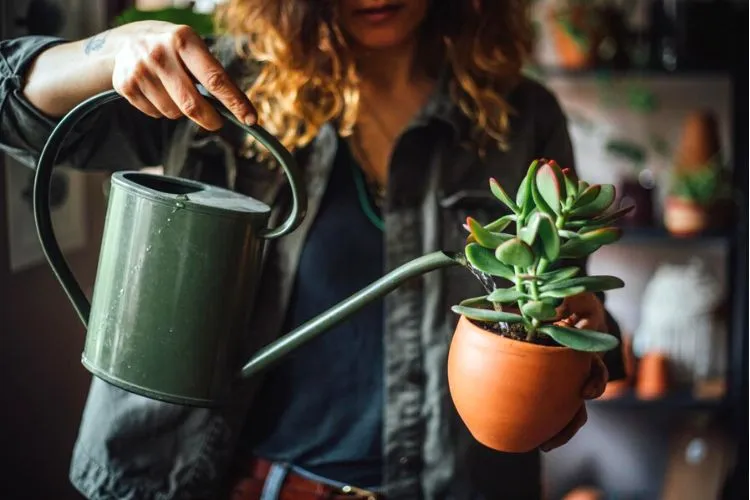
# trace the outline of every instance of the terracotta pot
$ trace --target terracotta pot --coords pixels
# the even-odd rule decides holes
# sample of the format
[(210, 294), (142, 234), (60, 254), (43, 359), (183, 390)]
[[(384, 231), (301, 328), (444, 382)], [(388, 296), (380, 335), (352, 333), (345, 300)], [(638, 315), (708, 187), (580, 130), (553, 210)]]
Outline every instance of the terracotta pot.
[(647, 400), (663, 398), (669, 389), (669, 365), (667, 356), (663, 354), (654, 352), (645, 354), (641, 359), (639, 364), (636, 387), (636, 393), (639, 398)]
[(532, 451), (554, 436), (568, 424), (583, 403), (581, 393), (590, 371), (592, 354), (561, 347), (539, 345), (513, 340), (485, 330), (463, 316), (459, 320), (450, 348), (448, 358), (448, 379), (451, 396), (458, 413), (475, 439), (487, 447), (504, 452), (519, 453)]
[(632, 335), (622, 334), (621, 350), (623, 358), (626, 378), (608, 382), (602, 395), (597, 399), (604, 400), (608, 400), (620, 397), (627, 393), (632, 387), (636, 372), (636, 362), (632, 347)]
[(598, 488), (590, 487), (579, 487), (572, 490), (566, 494), (563, 498), (563, 500), (601, 500), (605, 498), (603, 491)]
[(664, 223), (668, 231), (672, 234), (679, 237), (686, 237), (693, 236), (707, 229), (709, 225), (709, 211), (704, 207), (692, 201), (672, 196), (668, 196), (665, 201), (664, 214)]
[(706, 168), (706, 164), (719, 153), (721, 149), (717, 119), (715, 113), (709, 110), (696, 110), (688, 114), (683, 123), (682, 136), (676, 155), (677, 162), (676, 167), (681, 171), (694, 171)]
[[(558, 19), (558, 15), (556, 11), (552, 10), (549, 15), (549, 25), (554, 43), (559, 59), (558, 66), (569, 69), (583, 69), (592, 66), (594, 62), (594, 52), (592, 48), (596, 44), (595, 35), (593, 31), (589, 29), (585, 29), (588, 47), (582, 47), (565, 28)], [(584, 7), (576, 6), (571, 8), (570, 16), (574, 24), (581, 28), (586, 25), (585, 18), (589, 11)]]

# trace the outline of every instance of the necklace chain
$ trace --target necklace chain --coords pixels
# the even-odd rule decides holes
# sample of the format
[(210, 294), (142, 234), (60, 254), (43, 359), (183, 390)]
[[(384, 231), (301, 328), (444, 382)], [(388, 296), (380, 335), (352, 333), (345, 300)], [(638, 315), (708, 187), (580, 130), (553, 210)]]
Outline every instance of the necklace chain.
[(359, 167), (364, 175), (367, 187), (373, 197), (375, 202), (378, 207), (382, 207), (384, 201), (386, 196), (386, 187), (380, 184), (375, 176), (370, 173), (374, 170), (370, 161), (363, 149), (360, 142), (359, 135), (355, 130), (350, 137), (351, 139), (349, 142), (353, 155), (358, 163), (364, 168)]

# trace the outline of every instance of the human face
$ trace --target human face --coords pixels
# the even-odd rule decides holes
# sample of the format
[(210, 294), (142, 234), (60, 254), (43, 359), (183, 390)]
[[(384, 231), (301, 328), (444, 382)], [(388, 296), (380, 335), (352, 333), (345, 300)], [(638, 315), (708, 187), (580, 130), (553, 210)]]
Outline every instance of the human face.
[(339, 0), (339, 8), (341, 28), (362, 48), (372, 50), (379, 50), (393, 48), (404, 45), (414, 39), (418, 29), (426, 14), (429, 0)]

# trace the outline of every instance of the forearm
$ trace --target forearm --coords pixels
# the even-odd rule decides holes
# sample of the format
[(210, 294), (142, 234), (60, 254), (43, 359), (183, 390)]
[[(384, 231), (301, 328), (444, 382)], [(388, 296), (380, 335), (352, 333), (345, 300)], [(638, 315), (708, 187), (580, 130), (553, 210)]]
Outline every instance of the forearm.
[(22, 91), (26, 99), (39, 110), (48, 116), (57, 118), (64, 115), (79, 103), (91, 96), (112, 88), (112, 76), (116, 41), (119, 35), (115, 29), (86, 39), (54, 46), (40, 53), (31, 64), (26, 74)]

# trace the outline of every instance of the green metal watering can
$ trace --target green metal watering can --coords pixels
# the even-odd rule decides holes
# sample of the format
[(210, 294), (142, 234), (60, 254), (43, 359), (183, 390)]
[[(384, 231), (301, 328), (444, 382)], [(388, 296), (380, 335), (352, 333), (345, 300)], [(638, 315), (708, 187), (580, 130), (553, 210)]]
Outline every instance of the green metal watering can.
[(95, 376), (122, 389), (156, 400), (191, 406), (212, 407), (226, 403), (238, 381), (250, 377), (272, 365), (288, 353), (414, 277), (436, 269), (464, 263), (461, 255), (450, 255), (439, 250), (406, 263), (334, 307), (257, 351), (244, 365), (237, 358), (243, 335), (247, 335), (248, 315), (256, 291), (265, 241), (291, 233), (305, 217), (307, 199), (301, 176), (293, 157), (273, 136), (259, 126), (246, 127), (200, 86), (199, 90), (227, 120), (243, 129), (265, 146), (284, 169), (292, 191), (292, 207), (288, 218), (276, 228), (268, 228), (271, 207), (255, 199), (229, 190), (191, 180), (136, 171), (119, 171), (113, 174), (91, 304), (72, 273), (53, 234), (49, 201), (50, 176), (60, 149), (75, 124), (98, 107), (121, 97), (111, 90), (84, 101), (62, 118), (51, 134), (40, 155), (35, 176), (33, 199), (36, 228), (45, 256), (87, 330), (81, 364)]

